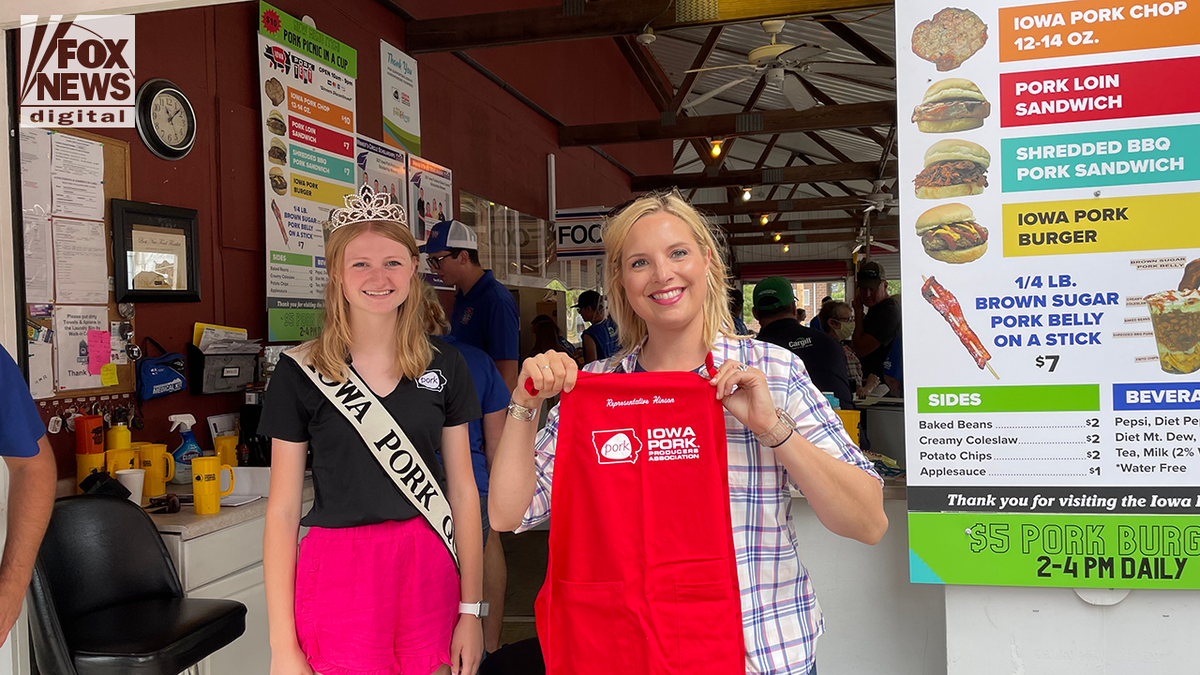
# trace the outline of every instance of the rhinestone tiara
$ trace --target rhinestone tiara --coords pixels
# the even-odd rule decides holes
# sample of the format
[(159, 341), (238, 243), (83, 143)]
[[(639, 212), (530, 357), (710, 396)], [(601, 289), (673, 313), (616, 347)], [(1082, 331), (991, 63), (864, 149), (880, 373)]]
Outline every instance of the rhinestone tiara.
[(332, 211), (329, 220), (329, 232), (340, 227), (366, 221), (391, 221), (407, 226), (406, 211), (400, 206), (391, 202), (391, 196), (385, 192), (376, 193), (365, 183), (356, 194), (352, 193), (344, 196), (344, 207)]

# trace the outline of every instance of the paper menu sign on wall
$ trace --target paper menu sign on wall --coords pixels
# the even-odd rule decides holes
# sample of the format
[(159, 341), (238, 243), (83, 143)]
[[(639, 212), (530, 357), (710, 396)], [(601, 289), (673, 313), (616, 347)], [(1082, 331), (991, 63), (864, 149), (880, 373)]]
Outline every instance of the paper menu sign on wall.
[(1200, 550), (1184, 539), (1200, 522), (1200, 264), (1200, 208), (1200, 95), (1189, 85), (1200, 72), (1200, 8), (1181, 3), (1123, 5), (1085, 1), (964, 9), (937, 2), (909, 1), (896, 7), (905, 381), (911, 577), (914, 582), (1086, 587), (1200, 588)]
[(356, 185), (360, 187), (367, 183), (375, 193), (388, 193), (393, 203), (400, 205), (408, 216), (407, 164), (408, 153), (401, 148), (387, 147), (377, 141), (360, 135), (356, 140)]
[(389, 44), (381, 39), (381, 69), (384, 140), (387, 145), (403, 148), (415, 155), (421, 154), (421, 142), (418, 67), (415, 59)]
[(323, 228), (332, 209), (343, 205), (343, 197), (355, 189), (354, 142), (356, 127), (356, 101), (357, 51), (265, 2), (260, 2), (257, 22), (262, 123), (264, 202), (267, 251), (267, 290), (268, 340), (273, 341), (298, 341), (314, 337), (319, 330), (326, 277)]

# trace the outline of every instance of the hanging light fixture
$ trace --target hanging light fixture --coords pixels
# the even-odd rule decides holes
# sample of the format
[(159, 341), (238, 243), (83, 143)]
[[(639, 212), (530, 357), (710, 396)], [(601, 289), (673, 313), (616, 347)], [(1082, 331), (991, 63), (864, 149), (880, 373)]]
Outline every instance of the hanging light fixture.
[(775, 233), (773, 239), (774, 237), (774, 241), (779, 242), (781, 239), (781, 234), (779, 233)]
[(744, 187), (742, 195), (742, 200), (747, 202), (751, 200), (752, 196), (752, 191), (750, 187)]
[(769, 222), (769, 218), (767, 214), (763, 214), (760, 218), (760, 224), (766, 226)]
[(783, 247), (783, 252), (787, 253), (790, 249), (790, 246), (786, 244)]
[(711, 155), (714, 157), (720, 157), (722, 150), (722, 139), (714, 139), (710, 141), (711, 147)]

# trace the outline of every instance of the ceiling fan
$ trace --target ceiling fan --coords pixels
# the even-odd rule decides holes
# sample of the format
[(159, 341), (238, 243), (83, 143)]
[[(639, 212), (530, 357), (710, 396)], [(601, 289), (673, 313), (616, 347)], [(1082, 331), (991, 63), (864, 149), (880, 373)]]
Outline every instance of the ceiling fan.
[(870, 259), (871, 247), (876, 247), (891, 252), (898, 252), (898, 248), (890, 244), (875, 240), (870, 231), (872, 212), (881, 212), (886, 209), (895, 207), (899, 204), (894, 195), (883, 191), (885, 180), (875, 180), (873, 184), (872, 190), (869, 194), (862, 197), (862, 201), (867, 205), (863, 212), (863, 223), (851, 255), (856, 255), (865, 248), (866, 259)]
[(873, 182), (872, 189), (870, 193), (861, 197), (862, 202), (866, 205), (865, 212), (877, 211), (881, 212), (898, 206), (898, 201), (895, 194), (883, 191), (886, 180), (877, 180)]
[(684, 108), (692, 108), (746, 81), (759, 76), (765, 77), (767, 84), (780, 87), (784, 96), (795, 110), (804, 110), (815, 106), (818, 102), (799, 79), (800, 74), (839, 74), (880, 79), (895, 79), (895, 67), (827, 60), (817, 60), (832, 52), (819, 46), (803, 44), (798, 46), (776, 41), (786, 22), (782, 20), (762, 21), (763, 30), (770, 35), (771, 43), (754, 49), (748, 54), (747, 63), (694, 69), (685, 72), (705, 72), (732, 68), (753, 69), (755, 73), (725, 83), (684, 104)]

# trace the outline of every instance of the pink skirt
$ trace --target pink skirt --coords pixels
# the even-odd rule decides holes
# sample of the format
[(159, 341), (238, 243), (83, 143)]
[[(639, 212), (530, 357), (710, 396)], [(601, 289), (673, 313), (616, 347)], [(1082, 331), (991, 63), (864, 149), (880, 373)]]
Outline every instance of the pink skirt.
[(296, 579), (295, 612), (298, 641), (313, 670), (322, 675), (428, 675), (450, 660), (450, 641), (457, 621), (460, 589), (457, 571), (443, 543), (422, 518), (348, 528), (311, 528), (300, 544)]

